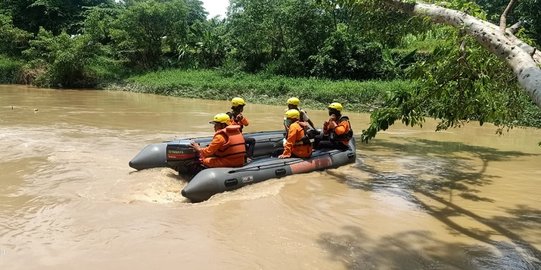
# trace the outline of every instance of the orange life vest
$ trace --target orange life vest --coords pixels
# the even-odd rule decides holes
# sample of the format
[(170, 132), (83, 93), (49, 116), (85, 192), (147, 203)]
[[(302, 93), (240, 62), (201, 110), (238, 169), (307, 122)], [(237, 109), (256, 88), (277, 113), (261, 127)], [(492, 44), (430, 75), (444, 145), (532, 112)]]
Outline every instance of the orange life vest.
[[(292, 154), (298, 157), (305, 158), (310, 157), (312, 152), (312, 145), (310, 141), (306, 142), (302, 139), (305, 138), (305, 132), (303, 127), (296, 121), (289, 126), (288, 133), (284, 147), (283, 155), (288, 155)], [(289, 142), (290, 136), (294, 136), (295, 141)], [(287, 145), (290, 143), (293, 145), (291, 146)]]
[[(236, 118), (238, 114), (236, 114), (233, 112), (226, 112), (226, 113), (230, 118), (229, 126), (230, 125), (236, 125), (240, 126), (240, 132), (242, 133), (244, 125), (243, 122), (248, 120), (241, 120), (238, 122), (237, 123)], [(245, 119), (247, 118), (242, 117)], [(246, 125), (248, 125), (247, 123)]]
[(349, 140), (353, 137), (353, 133), (349, 119), (349, 117), (345, 116), (341, 116), (339, 120), (335, 122), (339, 126), (342, 122), (346, 121), (347, 125), (345, 125), (346, 129), (344, 133), (340, 135), (336, 134), (334, 130), (332, 130), (331, 135), (330, 137), (331, 141), (341, 142), (342, 144), (347, 145), (349, 144)]
[(225, 136), (227, 141), (215, 154), (216, 157), (222, 157), (220, 158), (226, 157), (242, 155), (243, 157), (246, 153), (246, 149), (244, 137), (240, 131), (240, 126), (236, 125), (230, 125), (225, 128), (217, 131), (215, 134), (221, 134)]

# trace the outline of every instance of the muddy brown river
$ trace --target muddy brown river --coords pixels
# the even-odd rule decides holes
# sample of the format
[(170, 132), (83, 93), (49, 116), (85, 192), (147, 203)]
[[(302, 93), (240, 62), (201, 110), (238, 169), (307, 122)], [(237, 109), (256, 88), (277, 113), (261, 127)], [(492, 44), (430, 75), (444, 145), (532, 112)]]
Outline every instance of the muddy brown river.
[[(229, 102), (179, 98), (111, 91), (48, 90), (16, 86), (0, 86), (0, 269), (322, 269), (541, 269), (541, 146), (541, 129), (516, 128), (500, 136), (495, 133), (495, 126), (471, 123), (462, 128), (435, 133), (435, 122), (429, 120), (422, 129), (396, 125), (367, 144), (357, 143), (357, 163), (336, 169), (275, 179), (217, 195), (204, 203), (191, 204), (178, 193), (187, 183), (166, 167), (135, 172), (127, 163), (147, 144), (184, 137), (207, 136), (213, 133), (208, 121), (214, 114), (228, 110)], [(251, 121), (245, 132), (281, 129), (284, 107), (252, 104), (249, 100), (244, 113)], [(359, 131), (368, 126), (369, 114), (345, 113), (350, 116), (354, 130)], [(325, 118), (326, 111), (309, 110), (309, 114), (320, 126)]]

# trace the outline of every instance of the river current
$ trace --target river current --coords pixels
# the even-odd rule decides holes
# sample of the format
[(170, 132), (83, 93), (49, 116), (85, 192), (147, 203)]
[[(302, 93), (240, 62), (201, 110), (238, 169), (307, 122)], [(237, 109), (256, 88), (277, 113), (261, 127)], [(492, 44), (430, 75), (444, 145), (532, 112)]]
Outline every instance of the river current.
[[(187, 183), (172, 170), (165, 167), (135, 172), (127, 163), (147, 144), (186, 137), (210, 136), (213, 128), (207, 123), (214, 114), (229, 110), (229, 102), (178, 98), (114, 91), (37, 89), (21, 86), (0, 86), (0, 269), (381, 269), (541, 269), (541, 146), (541, 129), (516, 128), (497, 136), (495, 126), (470, 123), (461, 128), (434, 133), (437, 122), (428, 120), (422, 129), (396, 125), (367, 144), (357, 143), (357, 163), (335, 169), (275, 179), (217, 195), (205, 202), (192, 205), (178, 193)], [(252, 104), (248, 99), (245, 112), (251, 123), (244, 132), (281, 129), (284, 107)], [(369, 114), (347, 113), (357, 134), (369, 124)], [(308, 115), (320, 126), (326, 116), (326, 110), (309, 110)]]

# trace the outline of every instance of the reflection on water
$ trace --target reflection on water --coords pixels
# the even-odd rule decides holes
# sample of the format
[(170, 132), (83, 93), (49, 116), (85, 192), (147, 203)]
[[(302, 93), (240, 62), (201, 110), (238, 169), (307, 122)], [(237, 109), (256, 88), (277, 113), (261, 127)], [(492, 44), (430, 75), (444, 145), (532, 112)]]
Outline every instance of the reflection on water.
[[(206, 101), (118, 92), (32, 89), (18, 86), (0, 86), (0, 177), (0, 268), (5, 269), (73, 269), (74, 264), (83, 269), (139, 269), (175, 267), (202, 269), (541, 269), (541, 200), (537, 192), (541, 179), (541, 151), (537, 144), (541, 137), (541, 131), (532, 129), (515, 129), (502, 136), (494, 135), (494, 127), (469, 125), (464, 128), (435, 133), (431, 122), (423, 130), (397, 126), (381, 134), (369, 144), (358, 144), (358, 163), (336, 169), (276, 179), (218, 195), (201, 204), (191, 204), (178, 193), (187, 183), (170, 169), (160, 168), (136, 172), (127, 166), (128, 161), (147, 144), (180, 137), (207, 136), (213, 133), (207, 122), (215, 113), (226, 111), (230, 105), (224, 101)], [(246, 132), (281, 129), (282, 107), (249, 104), (244, 111), (252, 122)], [(355, 130), (361, 130), (368, 122), (368, 115), (349, 113)], [(308, 110), (315, 123), (323, 123), (326, 111)]]

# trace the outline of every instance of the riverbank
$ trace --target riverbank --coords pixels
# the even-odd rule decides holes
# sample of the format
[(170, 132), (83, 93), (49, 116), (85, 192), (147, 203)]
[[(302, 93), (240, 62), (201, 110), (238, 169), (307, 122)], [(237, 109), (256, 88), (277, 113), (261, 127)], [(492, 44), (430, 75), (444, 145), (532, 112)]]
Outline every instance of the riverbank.
[(330, 102), (342, 102), (347, 110), (359, 112), (369, 112), (381, 105), (392, 90), (401, 88), (410, 89), (416, 85), (412, 82), (400, 80), (388, 81), (336, 81), (302, 78), (290, 78), (281, 76), (239, 73), (231, 73), (215, 70), (165, 70), (132, 77), (125, 80), (125, 84), (108, 86), (109, 89), (174, 96), (193, 98), (227, 100), (239, 95), (251, 103), (281, 105), (290, 97), (298, 97), (301, 101), (302, 108), (325, 108)]
[[(381, 107), (390, 94), (397, 89), (412, 89), (416, 86), (414, 82), (406, 80), (380, 81), (336, 81), (306, 78), (294, 78), (263, 74), (252, 74), (219, 70), (184, 70), (177, 69), (152, 72), (144, 74), (132, 76), (112, 84), (102, 83), (101, 89), (105, 89), (202, 99), (229, 100), (233, 97), (238, 96), (243, 97), (249, 103), (256, 104), (283, 105), (288, 98), (294, 96), (301, 99), (301, 107), (309, 109), (322, 109), (332, 102), (342, 102), (347, 111), (360, 112), (371, 112), (375, 109)], [(541, 128), (541, 111), (532, 103), (525, 102), (524, 113), (515, 121), (515, 125)], [(0, 71), (0, 83), (17, 83), (15, 74), (20, 67), (20, 63), (12, 61), (0, 61)]]

